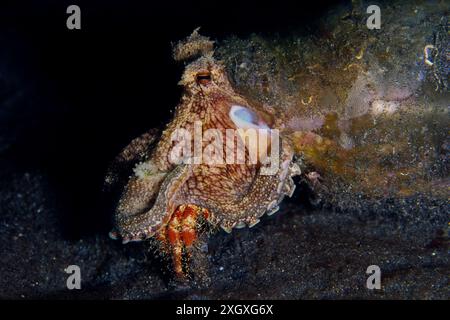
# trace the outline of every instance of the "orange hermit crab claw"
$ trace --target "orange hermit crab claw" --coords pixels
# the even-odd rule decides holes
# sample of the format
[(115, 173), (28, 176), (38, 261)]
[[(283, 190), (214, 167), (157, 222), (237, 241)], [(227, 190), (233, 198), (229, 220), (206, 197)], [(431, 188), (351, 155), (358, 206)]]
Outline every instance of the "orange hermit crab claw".
[(192, 204), (188, 204), (179, 206), (172, 215), (169, 221), (157, 234), (157, 239), (163, 243), (163, 247), (172, 255), (173, 266), (176, 274), (179, 278), (185, 278), (185, 273), (183, 269), (183, 254), (184, 252), (189, 259), (189, 254), (188, 250), (193, 244), (197, 238), (197, 234), (199, 227), (198, 218), (202, 217), (207, 219), (211, 216), (208, 210)]

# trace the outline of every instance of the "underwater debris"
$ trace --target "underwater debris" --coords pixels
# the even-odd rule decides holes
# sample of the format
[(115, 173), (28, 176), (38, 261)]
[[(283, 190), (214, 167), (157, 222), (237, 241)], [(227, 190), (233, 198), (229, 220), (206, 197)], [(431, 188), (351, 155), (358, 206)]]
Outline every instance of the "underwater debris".
[[(303, 155), (307, 171), (319, 172), (328, 194), (322, 198), (332, 204), (353, 208), (358, 193), (374, 201), (387, 198), (399, 199), (418, 195), (445, 200), (449, 197), (449, 153), (448, 149), (450, 121), (447, 86), (449, 68), (446, 14), (449, 5), (424, 6), (420, 12), (422, 19), (417, 19), (414, 3), (398, 5), (394, 3), (382, 7), (384, 23), (380, 30), (372, 31), (364, 27), (363, 19), (337, 19), (335, 14), (322, 19), (324, 32), (313, 37), (292, 34), (281, 36), (267, 36), (253, 35), (244, 39), (230, 37), (219, 44), (215, 54), (225, 61), (229, 73), (238, 90), (263, 103), (274, 105), (292, 131), (296, 146)], [(343, 15), (364, 17), (363, 6), (357, 6)], [(237, 68), (245, 62), (246, 69)]]

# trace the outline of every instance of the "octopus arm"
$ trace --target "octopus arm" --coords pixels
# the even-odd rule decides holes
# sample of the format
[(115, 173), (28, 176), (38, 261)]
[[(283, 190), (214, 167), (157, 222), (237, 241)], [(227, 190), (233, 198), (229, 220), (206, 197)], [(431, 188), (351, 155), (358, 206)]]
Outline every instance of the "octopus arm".
[(158, 137), (159, 137), (157, 129), (152, 129), (131, 141), (115, 158), (108, 167), (104, 182), (104, 190), (110, 190), (122, 180), (127, 179), (132, 168), (135, 164), (145, 159), (150, 153)]
[(212, 214), (211, 222), (221, 226), (225, 231), (230, 232), (233, 227), (243, 227), (247, 225), (251, 227), (258, 223), (261, 216), (267, 212), (270, 215), (278, 210), (278, 205), (283, 199), (285, 195), (292, 196), (295, 186), (292, 177), (300, 174), (300, 169), (296, 163), (292, 162), (293, 156), (293, 151), (287, 143), (283, 143), (282, 147), (279, 170), (273, 175), (265, 175), (257, 173), (249, 190), (239, 201), (235, 201), (223, 204), (198, 203), (210, 210)]
[[(177, 192), (180, 188), (192, 174), (192, 168), (187, 165), (179, 165), (165, 176), (159, 189), (160, 191), (153, 205), (150, 209), (143, 212), (132, 215), (128, 214), (122, 214), (122, 212), (130, 212), (129, 207), (132, 202), (125, 197), (125, 201), (126, 205), (118, 206), (124, 208), (116, 213), (116, 221), (119, 233), (125, 243), (129, 241), (138, 241), (152, 236), (163, 226), (170, 220), (171, 215), (179, 204), (176, 198)], [(138, 199), (146, 198), (141, 195), (136, 198)]]

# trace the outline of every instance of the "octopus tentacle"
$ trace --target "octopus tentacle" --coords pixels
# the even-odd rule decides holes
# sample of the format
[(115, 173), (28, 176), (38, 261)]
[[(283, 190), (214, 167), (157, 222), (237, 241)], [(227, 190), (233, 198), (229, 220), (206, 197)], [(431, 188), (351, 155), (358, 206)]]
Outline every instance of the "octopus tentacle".
[(150, 153), (159, 135), (157, 129), (151, 129), (149, 131), (134, 139), (124, 148), (122, 150), (109, 165), (104, 181), (104, 189), (109, 190), (121, 180), (128, 178), (129, 173), (127, 173), (136, 163), (144, 160)]
[(213, 223), (218, 224), (227, 232), (231, 232), (231, 229), (235, 227), (239, 228), (247, 225), (251, 227), (258, 223), (260, 217), (266, 213), (272, 214), (278, 210), (278, 204), (281, 202), (285, 195), (292, 196), (295, 186), (291, 177), (300, 174), (300, 170), (297, 164), (292, 162), (294, 152), (287, 143), (282, 143), (280, 167), (276, 175), (265, 175), (257, 174), (249, 190), (243, 198), (238, 201), (225, 204), (214, 203), (214, 204), (199, 201), (198, 204), (207, 208), (211, 208), (214, 214)]
[(169, 221), (171, 215), (177, 206), (175, 199), (180, 186), (183, 185), (192, 173), (191, 167), (187, 165), (179, 165), (165, 177), (161, 185), (158, 195), (154, 204), (151, 209), (144, 212), (133, 215), (126, 215), (122, 212), (130, 212), (128, 208), (130, 201), (126, 199), (123, 207), (119, 206), (122, 209), (116, 213), (116, 224), (124, 242), (133, 241), (138, 241), (152, 236), (163, 225)]

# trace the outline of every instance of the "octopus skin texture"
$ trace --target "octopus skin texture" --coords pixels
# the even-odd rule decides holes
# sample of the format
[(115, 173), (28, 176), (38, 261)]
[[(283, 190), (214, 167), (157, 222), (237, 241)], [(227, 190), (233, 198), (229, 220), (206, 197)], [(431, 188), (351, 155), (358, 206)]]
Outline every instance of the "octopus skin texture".
[[(294, 159), (294, 150), (288, 136), (283, 135), (282, 117), (276, 115), (273, 108), (256, 104), (235, 92), (227, 77), (224, 67), (210, 55), (204, 53), (201, 57), (187, 65), (180, 83), (184, 89), (180, 102), (171, 121), (159, 137), (156, 131), (151, 131), (132, 141), (114, 161), (113, 168), (128, 163), (135, 163), (134, 172), (123, 189), (115, 211), (115, 229), (109, 234), (113, 238), (120, 238), (125, 243), (131, 241), (140, 241), (152, 237), (160, 241), (162, 249), (171, 254), (175, 273), (180, 277), (185, 277), (187, 267), (183, 266), (183, 259), (186, 249), (193, 245), (198, 237), (199, 224), (206, 223), (229, 232), (234, 228), (251, 227), (258, 223), (262, 215), (276, 213), (279, 204), (286, 195), (291, 196), (295, 188), (292, 177), (300, 174), (300, 169)], [(264, 128), (281, 132), (278, 139), (277, 167), (274, 174), (260, 174), (265, 165), (259, 157), (256, 162), (228, 163), (223, 152), (223, 163), (186, 162), (176, 163), (170, 158), (174, 151), (173, 137), (180, 129), (190, 132), (194, 132), (196, 123), (201, 125), (201, 133), (205, 133), (208, 129), (217, 129), (225, 138), (227, 129)], [(236, 144), (231, 153), (236, 153), (239, 142), (239, 136), (234, 137)], [(249, 146), (244, 145), (245, 160), (249, 158)], [(106, 183), (112, 183), (115, 174), (109, 174), (106, 179)], [(274, 146), (268, 144), (266, 152)], [(200, 145), (205, 148), (205, 140)], [(191, 147), (196, 143), (193, 138)]]

